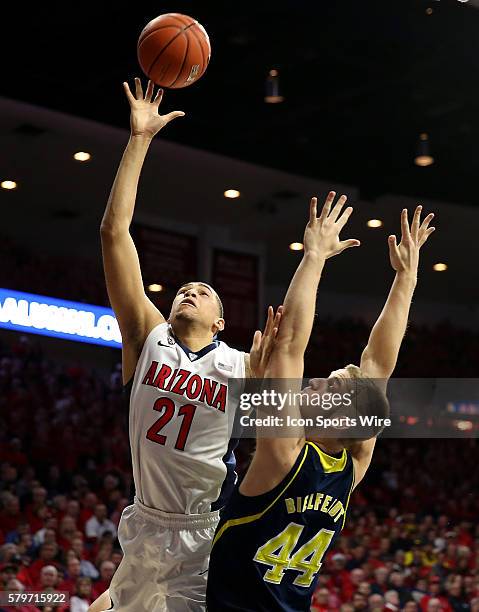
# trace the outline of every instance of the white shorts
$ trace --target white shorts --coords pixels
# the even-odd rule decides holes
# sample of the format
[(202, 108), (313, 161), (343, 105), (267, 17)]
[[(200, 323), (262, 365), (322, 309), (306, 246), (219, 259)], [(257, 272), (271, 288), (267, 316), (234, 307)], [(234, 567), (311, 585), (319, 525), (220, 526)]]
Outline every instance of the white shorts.
[(207, 573), (212, 540), (219, 518), (219, 511), (196, 515), (184, 515), (167, 513), (147, 507), (135, 497), (135, 503), (125, 508), (119, 524), (118, 537), (124, 556), (110, 584), (109, 591), (112, 602), (112, 609), (116, 612), (204, 612), (205, 608)]

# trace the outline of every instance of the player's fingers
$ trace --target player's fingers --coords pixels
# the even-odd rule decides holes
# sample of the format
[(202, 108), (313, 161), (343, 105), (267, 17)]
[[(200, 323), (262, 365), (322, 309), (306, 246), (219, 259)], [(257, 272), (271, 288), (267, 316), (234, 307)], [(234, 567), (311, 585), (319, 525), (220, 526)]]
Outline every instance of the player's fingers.
[(361, 246), (360, 245), (360, 241), (356, 239), (347, 239), (349, 240), (341, 241), (340, 244), (341, 248), (339, 252), (341, 252), (348, 248)]
[(407, 240), (410, 236), (410, 232), (408, 218), (408, 213), (407, 209), (403, 209), (401, 215), (401, 222), (402, 240)]
[(337, 222), (337, 225), (339, 229), (339, 231), (341, 231), (347, 222), (353, 211), (353, 208), (349, 206), (344, 211), (339, 218)]
[(423, 231), (427, 230), (429, 224), (434, 217), (434, 213), (429, 213), (425, 218), (422, 223), (419, 229), (419, 233), (421, 233)]
[(129, 85), (127, 82), (123, 82), (123, 87), (127, 97), (130, 103), (134, 102), (135, 99), (132, 93), (131, 92)]
[(153, 101), (158, 107), (160, 105), (163, 96), (164, 90), (161, 88), (160, 87), (157, 91), (157, 92)]
[(321, 383), (321, 379), (317, 378), (313, 378), (308, 381), (310, 387), (315, 391), (320, 389)]
[(414, 238), (417, 240), (420, 223), (420, 218), (422, 210), (422, 206), (418, 205), (415, 210), (413, 217), (413, 220), (411, 226), (411, 233)]
[(273, 322), (274, 329), (273, 330), (273, 337), (275, 337), (279, 328), (279, 326), (281, 321), (282, 313), (281, 311), (277, 311)]
[(150, 80), (149, 79), (145, 96), (145, 100), (146, 100), (149, 102), (151, 102), (152, 97), (154, 88), (154, 85), (152, 81)]
[(327, 218), (330, 212), (332, 204), (336, 195), (336, 192), (332, 191), (330, 191), (327, 196), (320, 215), (319, 219), (322, 221)]
[(396, 253), (398, 249), (397, 244), (397, 240), (395, 235), (390, 235), (388, 238), (388, 243), (390, 254), (391, 255), (397, 254)]
[(316, 222), (317, 220), (317, 199), (316, 197), (312, 197), (310, 202), (310, 206), (309, 223), (312, 224)]
[(273, 325), (274, 315), (274, 311), (271, 305), (270, 307), (269, 305), (267, 313), (267, 318), (264, 330), (264, 337), (268, 336), (271, 332)]
[(136, 99), (139, 100), (143, 99), (143, 91), (141, 82), (140, 78), (136, 77), (135, 80), (135, 85)]
[(254, 334), (252, 346), (252, 351), (254, 350), (258, 351), (260, 348), (262, 338), (262, 334), (260, 330), (256, 330)]
[(338, 218), (340, 215), (342, 209), (347, 200), (347, 196), (345, 195), (341, 195), (341, 196), (336, 204), (333, 209), (330, 215), (330, 219), (335, 222), (336, 222)]
[(167, 114), (163, 117), (166, 123), (168, 123), (174, 119), (178, 117), (182, 117), (185, 116), (185, 113), (181, 111), (174, 111)]
[(436, 228), (434, 227), (432, 227), (427, 229), (422, 237), (421, 237), (419, 245), (421, 246), (426, 242), (430, 235), (434, 232)]

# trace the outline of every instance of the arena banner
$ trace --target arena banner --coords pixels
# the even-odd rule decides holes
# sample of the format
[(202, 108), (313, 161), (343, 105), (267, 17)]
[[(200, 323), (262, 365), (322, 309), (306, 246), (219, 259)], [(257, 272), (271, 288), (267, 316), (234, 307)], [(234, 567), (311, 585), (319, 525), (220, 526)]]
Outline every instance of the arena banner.
[(121, 336), (118, 324), (113, 311), (109, 308), (50, 297), (0, 288), (0, 328), (26, 333), (31, 333), (80, 342), (95, 344), (117, 348), (121, 348)]
[(152, 284), (158, 284), (162, 285), (162, 291), (153, 295), (156, 305), (163, 309), (170, 306), (173, 298), (182, 283), (197, 280), (198, 265), (197, 237), (191, 235), (163, 230), (141, 224), (135, 223), (132, 226), (132, 233), (139, 255), (143, 279), (145, 286)]
[(259, 282), (259, 259), (258, 255), (240, 253), (216, 248), (213, 253), (212, 270), (212, 285), (219, 295), (223, 303), (226, 323), (225, 337), (229, 343), (237, 344), (249, 348), (252, 340), (253, 333), (258, 324)]

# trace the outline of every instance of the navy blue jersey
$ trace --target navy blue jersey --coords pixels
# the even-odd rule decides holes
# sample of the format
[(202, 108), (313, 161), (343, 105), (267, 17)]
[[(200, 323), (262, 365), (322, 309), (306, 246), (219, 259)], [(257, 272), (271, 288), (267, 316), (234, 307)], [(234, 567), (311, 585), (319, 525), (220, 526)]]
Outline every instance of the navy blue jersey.
[(337, 457), (330, 456), (313, 443), (307, 442), (289, 473), (273, 490), (258, 496), (244, 496), (236, 488), (222, 513), (213, 544), (208, 575), (207, 612), (297, 612), (309, 611), (323, 556), (343, 528), (350, 495), (354, 482), (353, 462), (350, 453), (345, 450)]

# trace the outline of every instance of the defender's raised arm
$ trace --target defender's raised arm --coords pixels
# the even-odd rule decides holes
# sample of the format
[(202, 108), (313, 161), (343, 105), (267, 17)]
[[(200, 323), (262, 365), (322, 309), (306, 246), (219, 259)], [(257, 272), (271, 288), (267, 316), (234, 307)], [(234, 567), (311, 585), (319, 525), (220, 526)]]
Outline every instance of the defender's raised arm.
[(360, 368), (363, 373), (372, 378), (387, 380), (391, 375), (396, 365), (398, 354), (406, 329), (412, 297), (417, 283), (417, 277), (420, 249), (434, 230), (434, 227), (428, 227), (433, 217), (433, 213), (428, 214), (421, 225), (420, 219), (422, 207), (418, 206), (415, 211), (412, 223), (410, 228), (406, 208), (401, 213), (401, 242), (397, 246), (395, 234), (388, 237), (390, 261), (392, 266), (396, 273), (390, 292), (384, 307), (378, 319), (371, 332), (368, 343), (362, 354)]
[[(276, 380), (275, 389), (285, 393), (296, 393), (300, 391), (304, 367), (304, 355), (311, 333), (314, 317), (317, 291), (325, 261), (346, 249), (360, 244), (358, 240), (352, 239), (341, 241), (338, 235), (348, 221), (353, 209), (349, 207), (342, 212), (343, 207), (347, 200), (346, 196), (341, 196), (331, 211), (336, 192), (330, 192), (327, 197), (321, 215), (317, 218), (317, 198), (312, 198), (310, 205), (310, 214), (304, 237), (304, 255), (289, 286), (283, 306), (273, 321), (273, 313), (270, 308), (266, 329), (278, 329), (267, 365), (265, 367), (265, 378), (272, 379), (286, 379), (283, 384)], [(257, 495), (274, 487), (291, 468), (304, 442), (304, 428), (289, 427), (288, 437), (277, 436), (265, 437), (258, 436), (256, 450), (249, 469), (241, 485), (241, 491), (248, 495)], [(298, 405), (287, 405), (282, 412), (282, 416), (300, 416)]]
[(139, 177), (148, 148), (155, 134), (174, 118), (185, 114), (177, 111), (162, 116), (157, 113), (162, 96), (162, 89), (153, 97), (153, 85), (150, 80), (144, 96), (140, 80), (135, 78), (135, 96), (131, 93), (128, 83), (123, 84), (131, 110), (131, 135), (118, 169), (101, 225), (101, 235), (104, 271), (109, 298), (119, 324), (123, 341), (123, 378), (126, 383), (132, 376), (141, 347), (149, 331), (157, 324), (165, 320), (161, 314), (148, 298), (145, 292), (137, 252), (129, 230), (133, 216)]

